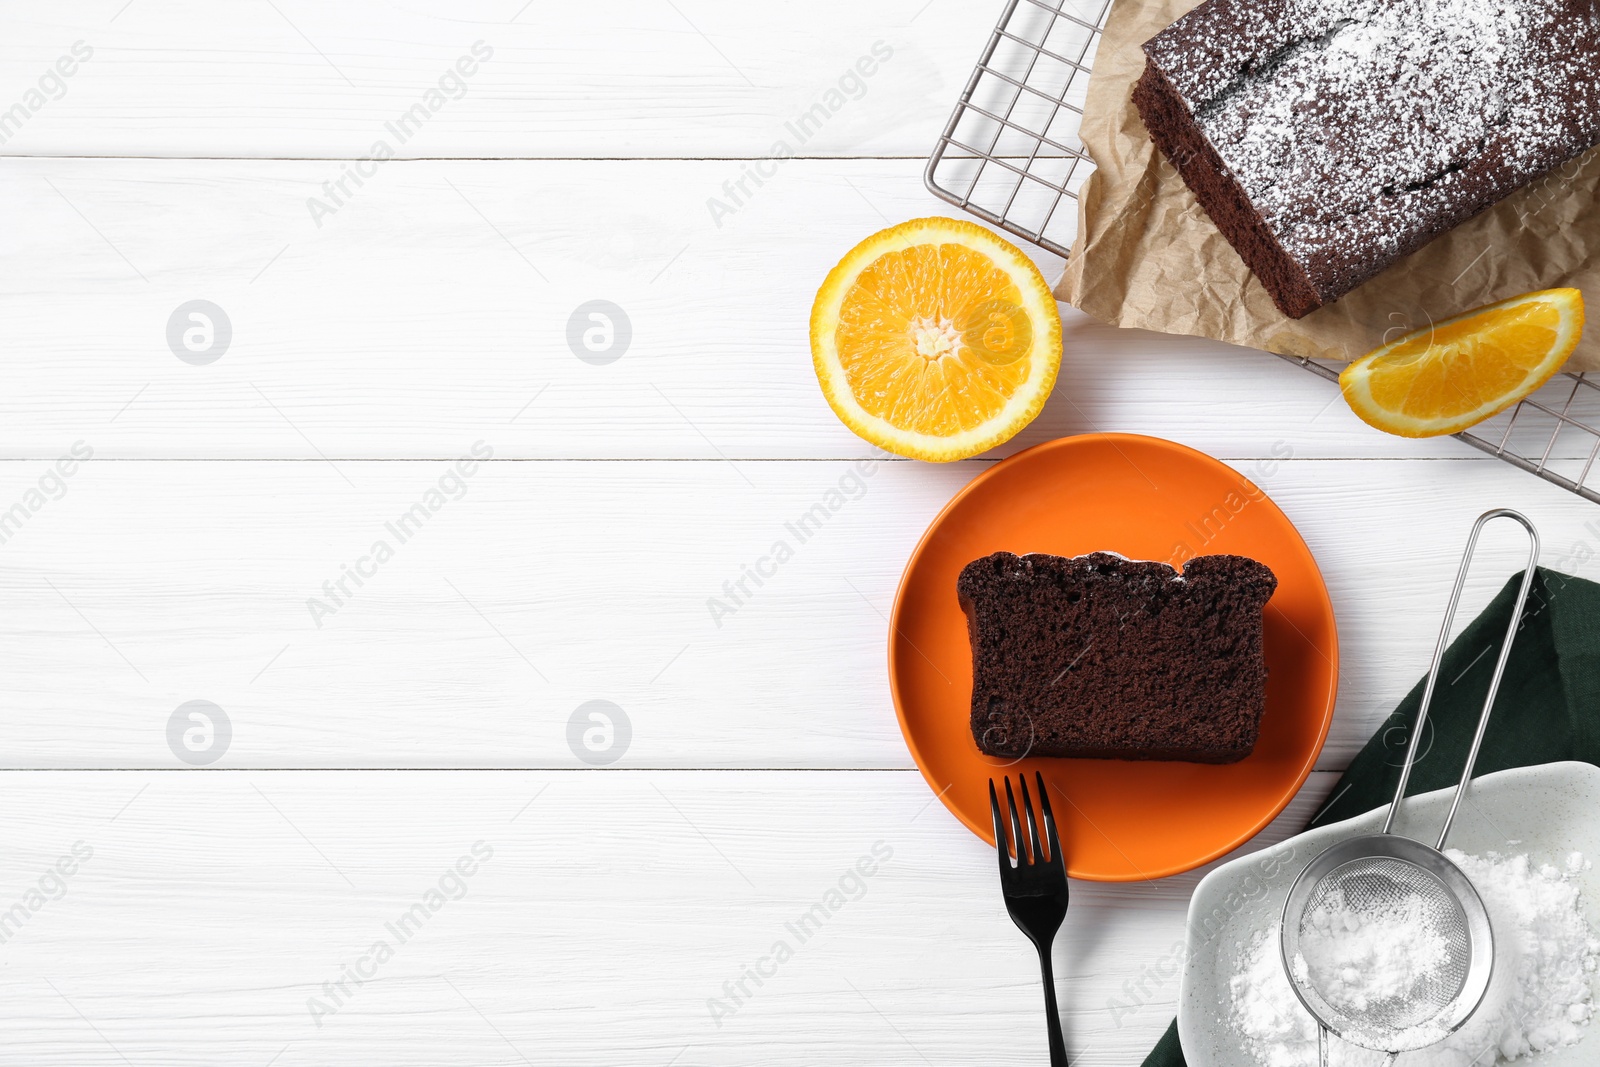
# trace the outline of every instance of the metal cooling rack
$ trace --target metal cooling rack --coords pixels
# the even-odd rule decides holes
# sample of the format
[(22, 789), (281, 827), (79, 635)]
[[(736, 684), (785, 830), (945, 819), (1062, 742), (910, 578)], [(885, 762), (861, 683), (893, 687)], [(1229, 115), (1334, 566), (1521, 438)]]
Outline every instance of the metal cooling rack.
[[(1001, 229), (1064, 258), (1068, 256), (1076, 225), (1078, 191), (1095, 165), (1077, 136), (1088, 82), (1110, 0), (1008, 0), (925, 169), (925, 184), (933, 194)], [(1600, 503), (1600, 383), (1581, 373), (1562, 373), (1512, 409), (1455, 436), (1462, 441), (1593, 502)], [(1301, 357), (1279, 356), (1331, 381), (1337, 381), (1340, 365)]]

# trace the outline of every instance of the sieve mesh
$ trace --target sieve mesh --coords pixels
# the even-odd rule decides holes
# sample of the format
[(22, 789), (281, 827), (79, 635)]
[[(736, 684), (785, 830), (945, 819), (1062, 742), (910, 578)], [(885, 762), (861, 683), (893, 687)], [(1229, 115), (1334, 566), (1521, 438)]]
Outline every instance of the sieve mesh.
[(1319, 982), (1319, 976), (1308, 968), (1296, 968), (1295, 979), (1328, 1008), (1330, 1017), (1345, 1021), (1337, 1029), (1358, 1031), (1373, 1037), (1406, 1031), (1438, 1018), (1463, 991), (1472, 962), (1472, 938), (1464, 909), (1446, 884), (1425, 868), (1392, 856), (1369, 856), (1350, 861), (1321, 878), (1312, 889), (1296, 931), (1302, 943), (1319, 921), (1326, 924), (1328, 916), (1353, 915), (1376, 917), (1401, 911), (1442, 942), (1445, 954), (1439, 965), (1421, 972), (1406, 989), (1382, 998), (1354, 997)]

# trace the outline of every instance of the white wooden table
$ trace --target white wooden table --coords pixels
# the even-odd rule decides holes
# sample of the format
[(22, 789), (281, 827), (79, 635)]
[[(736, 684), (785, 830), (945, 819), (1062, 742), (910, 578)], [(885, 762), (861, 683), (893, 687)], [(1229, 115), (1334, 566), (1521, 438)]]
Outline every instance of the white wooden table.
[[(884, 224), (942, 210), (920, 185), (921, 165), (992, 22), (995, 4), (941, 0), (824, 0), (788, 5), (706, 0), (465, 0), (449, 4), (67, 0), (5, 7), (0, 31), (0, 191), (5, 205), (0, 382), (0, 765), (0, 1062), (22, 1064), (1040, 1064), (1046, 1055), (1035, 961), (1000, 904), (991, 853), (932, 800), (899, 737), (884, 678), (884, 618), (909, 549), (941, 504), (996, 456), (941, 467), (872, 458), (867, 488), (734, 614), (715, 621), (706, 603), (871, 450), (833, 418), (813, 381), (804, 327), (816, 284), (845, 248)], [(1063, 307), (1068, 354), (1054, 401), (1001, 455), (1062, 434), (1111, 429), (1167, 436), (1220, 456), (1255, 478), (1296, 522), (1321, 561), (1338, 612), (1345, 666), (1334, 729), (1313, 780), (1258, 845), (1290, 834), (1423, 667), (1468, 522), (1487, 506), (1520, 507), (1543, 527), (1547, 562), (1592, 575), (1600, 509), (1452, 442), (1402, 443), (1362, 427), (1322, 381), (1260, 352), (1104, 328)], [(1184, 908), (1201, 872), (1140, 886), (1077, 885), (1056, 960), (1070, 1046), (1083, 1066), (1136, 1063), (1171, 1018)], [(632, 337), (614, 362), (582, 361), (567, 344), (568, 318), (591, 299), (623, 308)], [(229, 344), (195, 334), (187, 361), (168, 345), (168, 319), (194, 299), (223, 309)], [(222, 708), (232, 736), (193, 734), (169, 744), (169, 721), (191, 700)], [(623, 709), (622, 731), (572, 744), (568, 722), (594, 699)], [(789, 124), (840, 88), (839, 106), (801, 142)], [(840, 905), (803, 943), (786, 927), (818, 902)], [(877, 46), (873, 77), (840, 80)], [(1480, 605), (1506, 570), (1473, 584)]]

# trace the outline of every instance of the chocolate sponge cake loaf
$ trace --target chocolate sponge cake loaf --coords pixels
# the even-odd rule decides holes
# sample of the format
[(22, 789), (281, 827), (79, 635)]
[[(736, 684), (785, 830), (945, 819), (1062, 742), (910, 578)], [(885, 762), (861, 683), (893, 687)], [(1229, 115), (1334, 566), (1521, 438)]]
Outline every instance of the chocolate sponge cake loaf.
[(1207, 0), (1145, 44), (1146, 68), (1132, 95), (1151, 137), (1284, 313), (1296, 319), (1333, 300), (1530, 181), (1600, 142), (1600, 5), (1594, 0)]
[(998, 552), (967, 564), (958, 578), (957, 593), (968, 620), (973, 652), (972, 732), (980, 751), (999, 758), (1029, 755), (1229, 763), (1243, 758), (1253, 750), (1264, 708), (1267, 673), (1263, 655), (1263, 609), (1278, 584), (1269, 567), (1243, 556), (1217, 555), (1192, 558), (1180, 573), (1164, 563), (1128, 560), (1106, 552), (1076, 557)]

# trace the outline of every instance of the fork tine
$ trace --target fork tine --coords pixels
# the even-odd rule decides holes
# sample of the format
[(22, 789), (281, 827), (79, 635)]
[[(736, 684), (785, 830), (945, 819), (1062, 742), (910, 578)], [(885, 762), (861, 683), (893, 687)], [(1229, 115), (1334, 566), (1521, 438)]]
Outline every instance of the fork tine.
[(1058, 865), (1062, 863), (1062, 858), (1057, 826), (1048, 797), (1048, 791), (1042, 777), (1042, 773), (1036, 772), (1039, 791), (1042, 814), (1045, 824), (1051, 864)]
[(1025, 774), (1020, 774), (1019, 781), (1023, 807), (1026, 813), (1028, 826), (1031, 851), (1035, 862), (1041, 861), (1045, 857), (1041, 847), (1040, 838), (1033, 805), (1030, 796)]
[(1005, 776), (1005, 789), (1018, 866), (1024, 866), (1030, 862), (1026, 849), (1022, 826), (1009, 776)]
[(1011, 868), (1005, 826), (1001, 814), (993, 778), (989, 778), (989, 792), (997, 847), (999, 855), (999, 863), (1003, 876), (1010, 873)]

